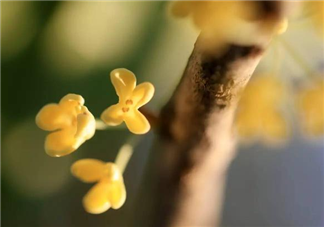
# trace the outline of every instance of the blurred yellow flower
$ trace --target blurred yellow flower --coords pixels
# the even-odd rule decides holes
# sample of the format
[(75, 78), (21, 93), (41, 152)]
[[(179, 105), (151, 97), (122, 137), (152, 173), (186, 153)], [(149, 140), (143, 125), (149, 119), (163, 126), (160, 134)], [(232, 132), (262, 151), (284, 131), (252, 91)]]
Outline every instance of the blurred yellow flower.
[(285, 95), (283, 85), (273, 76), (265, 76), (261, 75), (252, 80), (247, 87), (242, 96), (236, 118), (236, 124), (238, 132), (241, 137), (246, 139), (257, 136), (262, 136), (264, 140), (271, 141), (288, 137), (289, 133), (289, 129), (285, 120), (278, 109)]
[(307, 134), (314, 135), (314, 136), (323, 135), (324, 131), (324, 81), (319, 81), (314, 87), (301, 91), (298, 96), (297, 100), (297, 104), (299, 108), (301, 115), (303, 127)]
[(307, 10), (309, 10), (310, 15), (311, 13), (311, 18), (314, 24), (323, 36), (324, 34), (324, 1), (305, 1), (306, 6), (305, 6)]
[(69, 154), (77, 149), (87, 140), (93, 137), (95, 130), (95, 119), (84, 104), (84, 100), (81, 95), (69, 94), (62, 98), (58, 104), (49, 104), (43, 107), (36, 116), (36, 123), (39, 128), (48, 131), (54, 131), (46, 137), (45, 144), (45, 150), (48, 155), (55, 157), (60, 157)]
[(107, 124), (111, 126), (115, 126), (120, 124), (124, 121), (131, 132), (135, 134), (144, 134), (150, 130), (150, 125), (148, 121), (142, 113), (138, 109), (150, 101), (153, 96), (154, 92), (154, 86), (150, 83), (146, 82), (140, 84), (136, 87), (136, 78), (134, 74), (130, 71), (126, 69), (120, 68), (121, 69), (116, 69), (111, 72), (111, 80), (118, 96), (119, 96), (119, 100), (118, 104), (111, 106), (104, 111), (101, 115), (101, 119)]
[(200, 30), (220, 28), (224, 30), (229, 29), (228, 25), (230, 25), (239, 18), (249, 18), (251, 14), (251, 7), (247, 7), (248, 5), (241, 1), (177, 1), (173, 3), (171, 10), (174, 16), (179, 17), (184, 17), (191, 16), (194, 23)]
[(71, 168), (71, 171), (74, 176), (78, 178), (82, 181), (86, 183), (93, 183), (97, 182), (97, 184), (93, 186), (83, 199), (83, 204), (86, 211), (93, 214), (99, 214), (107, 211), (110, 207), (114, 209), (119, 209), (124, 203), (126, 199), (126, 192), (124, 184), (122, 175), (120, 172), (118, 167), (113, 163), (106, 163), (99, 160), (93, 159), (83, 159), (74, 163)]
[(234, 40), (241, 39), (242, 35), (237, 36), (238, 27), (241, 26), (242, 19), (244, 20), (250, 18), (253, 14), (254, 7), (244, 1), (177, 1), (172, 4), (171, 13), (176, 17), (190, 17), (193, 21), (194, 25), (203, 32), (203, 37), (206, 48), (213, 49), (222, 52), (226, 49), (228, 42), (232, 42)]

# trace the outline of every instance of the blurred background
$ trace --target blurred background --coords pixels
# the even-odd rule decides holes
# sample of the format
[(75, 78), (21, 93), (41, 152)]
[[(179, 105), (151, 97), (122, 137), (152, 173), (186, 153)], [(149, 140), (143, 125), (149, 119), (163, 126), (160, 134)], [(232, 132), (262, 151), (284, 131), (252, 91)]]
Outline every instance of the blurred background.
[[(1, 216), (2, 226), (14, 227), (29, 226), (123, 226), (123, 220), (137, 207), (131, 206), (136, 198), (151, 144), (154, 136), (152, 132), (145, 136), (139, 144), (126, 170), (124, 178), (129, 198), (120, 210), (112, 210), (100, 215), (92, 215), (85, 212), (81, 203), (82, 198), (92, 185), (79, 182), (70, 173), (70, 166), (75, 161), (84, 158), (94, 158), (113, 162), (119, 149), (130, 136), (130, 132), (124, 129), (97, 131), (95, 136), (70, 155), (60, 158), (51, 158), (45, 154), (43, 144), (47, 133), (37, 128), (34, 120), (37, 113), (45, 104), (57, 102), (67, 93), (81, 94), (85, 99), (85, 104), (97, 118), (106, 107), (117, 102), (117, 97), (109, 78), (110, 71), (119, 67), (127, 68), (135, 73), (139, 82), (149, 81), (155, 85), (156, 93), (148, 107), (155, 111), (159, 110), (171, 95), (180, 78), (199, 32), (188, 20), (177, 20), (171, 17), (168, 12), (169, 2), (24, 2), (1, 2), (1, 179)], [(260, 140), (239, 143), (239, 154), (230, 167), (222, 221), (223, 226), (324, 226), (323, 136), (306, 137), (298, 125), (299, 120), (295, 115), (286, 113), (291, 133), (289, 139), (279, 143), (264, 143)], [(323, 41), (316, 34), (307, 21), (303, 21), (283, 35), (287, 41), (303, 55), (308, 64), (319, 71), (323, 71)], [(303, 69), (297, 66), (293, 59), (281, 53), (280, 79), (291, 86), (300, 83), (304, 73)], [(255, 74), (273, 69), (273, 53), (278, 50), (270, 48)]]

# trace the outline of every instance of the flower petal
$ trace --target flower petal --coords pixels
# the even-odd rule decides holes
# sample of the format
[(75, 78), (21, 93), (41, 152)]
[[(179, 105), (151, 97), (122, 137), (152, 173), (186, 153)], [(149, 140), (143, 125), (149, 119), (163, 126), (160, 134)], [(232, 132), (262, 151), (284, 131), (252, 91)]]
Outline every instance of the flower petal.
[(69, 125), (69, 121), (70, 120), (65, 117), (66, 116), (64, 112), (60, 107), (59, 105), (55, 104), (49, 104), (45, 106), (38, 112), (38, 113), (36, 117), (36, 123), (38, 127), (44, 130), (49, 131), (53, 131), (66, 126)]
[(93, 186), (83, 199), (83, 205), (85, 209), (88, 213), (97, 214), (103, 213), (109, 209), (111, 205), (108, 199), (109, 188), (110, 188), (109, 182), (105, 181), (102, 181)]
[(75, 136), (77, 138), (84, 139), (82, 140), (87, 140), (93, 137), (94, 134), (96, 129), (96, 124), (94, 116), (88, 111), (86, 107), (81, 108), (87, 110), (77, 116), (77, 130)]
[(131, 98), (136, 108), (139, 108), (149, 102), (152, 98), (154, 94), (155, 89), (153, 85), (152, 84), (148, 82), (144, 82), (144, 83), (139, 84), (134, 90)]
[(148, 121), (144, 115), (137, 110), (135, 109), (131, 111), (124, 115), (124, 120), (128, 128), (132, 133), (137, 134), (143, 134), (147, 133), (150, 129), (150, 125)]
[(91, 183), (96, 182), (103, 178), (105, 175), (107, 168), (106, 163), (96, 159), (83, 159), (78, 161), (77, 161), (72, 165), (71, 170), (72, 175), (78, 178), (82, 181), (87, 183)]
[(122, 179), (120, 180), (111, 182), (109, 189), (108, 198), (112, 208), (114, 209), (118, 209), (125, 203), (126, 197), (126, 191), (124, 183)]
[(114, 87), (115, 87), (116, 92), (119, 97), (121, 101), (119, 102), (123, 102), (130, 96), (134, 89), (136, 85), (136, 78), (134, 74), (130, 71), (126, 69), (122, 68), (118, 68), (120, 69), (116, 69), (111, 72), (110, 77)]
[(77, 149), (84, 141), (78, 140), (75, 139), (75, 129), (73, 128), (67, 128), (65, 129), (51, 133), (46, 137), (45, 144), (45, 150), (48, 155), (55, 157), (60, 157), (69, 154)]
[(120, 104), (116, 104), (109, 107), (101, 114), (101, 119), (108, 125), (112, 126), (116, 126), (122, 123), (123, 119), (123, 114), (122, 107)]
[(66, 95), (60, 100), (60, 104), (65, 102), (72, 101), (76, 101), (79, 105), (83, 106), (85, 102), (85, 101), (82, 96), (75, 94), (68, 94)]

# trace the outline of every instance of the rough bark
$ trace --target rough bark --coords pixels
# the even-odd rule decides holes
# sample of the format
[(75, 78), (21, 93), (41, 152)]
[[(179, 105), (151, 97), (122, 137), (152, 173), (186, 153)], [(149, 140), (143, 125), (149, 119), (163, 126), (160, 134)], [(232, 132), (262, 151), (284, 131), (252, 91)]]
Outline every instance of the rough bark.
[[(271, 37), (268, 37), (267, 42), (249, 46), (231, 45), (222, 56), (214, 55), (203, 46), (202, 34), (198, 39), (178, 87), (169, 102), (162, 110), (160, 116), (160, 126), (158, 143), (153, 150), (149, 169), (150, 173), (143, 185), (143, 193), (137, 206), (139, 210), (136, 214), (137, 220), (153, 218), (151, 222), (134, 222), (141, 226), (218, 226), (220, 219), (227, 169), (235, 154), (235, 138), (232, 127), (235, 113), (240, 94), (246, 85), (258, 63)], [(282, 2), (259, 2), (262, 10), (259, 16), (272, 21), (278, 20), (284, 11)], [(150, 191), (154, 191), (149, 198)], [(146, 210), (141, 209), (144, 205)]]

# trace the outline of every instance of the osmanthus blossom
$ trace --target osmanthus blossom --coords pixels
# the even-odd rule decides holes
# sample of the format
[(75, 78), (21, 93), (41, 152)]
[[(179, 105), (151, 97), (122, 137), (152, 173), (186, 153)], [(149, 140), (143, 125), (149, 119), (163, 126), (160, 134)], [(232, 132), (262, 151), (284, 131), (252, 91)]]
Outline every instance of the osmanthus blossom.
[(212, 46), (216, 53), (220, 52), (220, 55), (226, 48), (226, 43), (234, 38), (237, 39), (237, 34), (235, 37), (232, 31), (238, 30), (244, 20), (241, 20), (250, 16), (252, 7), (247, 7), (247, 4), (240, 1), (177, 1), (172, 4), (171, 13), (176, 17), (182, 18), (187, 17), (191, 18), (194, 24), (198, 29), (202, 31), (201, 39), (203, 39), (204, 46), (209, 49)]
[(93, 159), (83, 159), (76, 162), (72, 165), (71, 170), (72, 174), (77, 178), (86, 183), (96, 183), (84, 197), (83, 200), (83, 205), (86, 211), (92, 214), (99, 214), (104, 212), (108, 210), (109, 208), (118, 209), (123, 205), (126, 199), (126, 191), (122, 175), (117, 165), (110, 162), (106, 163), (99, 160)]
[(199, 29), (203, 30), (210, 29), (221, 28), (225, 28), (227, 25), (231, 24), (237, 20), (237, 18), (248, 19), (253, 13), (253, 9), (250, 5), (240, 1), (221, 1), (217, 2), (211, 1), (176, 1), (172, 6), (172, 14), (177, 17), (184, 17), (191, 16), (194, 23)]
[[(226, 50), (230, 43), (233, 43), (243, 45), (251, 45), (259, 42), (264, 42), (264, 34), (281, 34), (287, 29), (287, 19), (283, 17), (282, 21), (265, 21), (264, 23), (259, 21), (260, 11), (257, 5), (252, 1), (175, 1), (172, 5), (171, 12), (175, 17), (182, 18), (186, 17), (191, 18), (195, 26), (201, 31), (200, 38), (207, 51), (213, 50), (213, 54), (221, 55)], [(250, 37), (254, 37), (252, 41)]]
[(93, 137), (96, 129), (94, 117), (84, 104), (84, 100), (82, 96), (75, 94), (68, 94), (62, 98), (58, 104), (49, 104), (43, 107), (36, 116), (36, 123), (38, 127), (46, 131), (52, 132), (46, 137), (45, 144), (45, 150), (48, 155), (55, 157), (59, 157), (67, 155), (76, 150), (87, 140)]
[(147, 133), (150, 129), (150, 124), (146, 118), (138, 109), (147, 103), (152, 99), (154, 92), (154, 87), (151, 83), (147, 82), (142, 83), (136, 86), (136, 78), (134, 74), (130, 71), (121, 67), (120, 69), (116, 69), (111, 72), (110, 77), (113, 85), (119, 98), (118, 104), (113, 105), (109, 107), (101, 114), (101, 118), (107, 125), (114, 126), (120, 125), (124, 121), (126, 125), (131, 132), (135, 134), (143, 134)]
[(236, 125), (238, 133), (242, 139), (250, 139), (257, 136), (261, 136), (261, 139), (272, 142), (281, 140), (287, 138), (289, 135), (289, 128), (283, 115), (278, 107), (282, 104), (285, 96), (284, 87), (276, 77), (272, 75), (259, 75), (250, 81), (242, 96), (236, 118)]
[(319, 83), (315, 83), (312, 87), (305, 89), (301, 90), (297, 97), (297, 104), (301, 119), (303, 130), (307, 134), (315, 136), (324, 135), (324, 81), (316, 81)]

